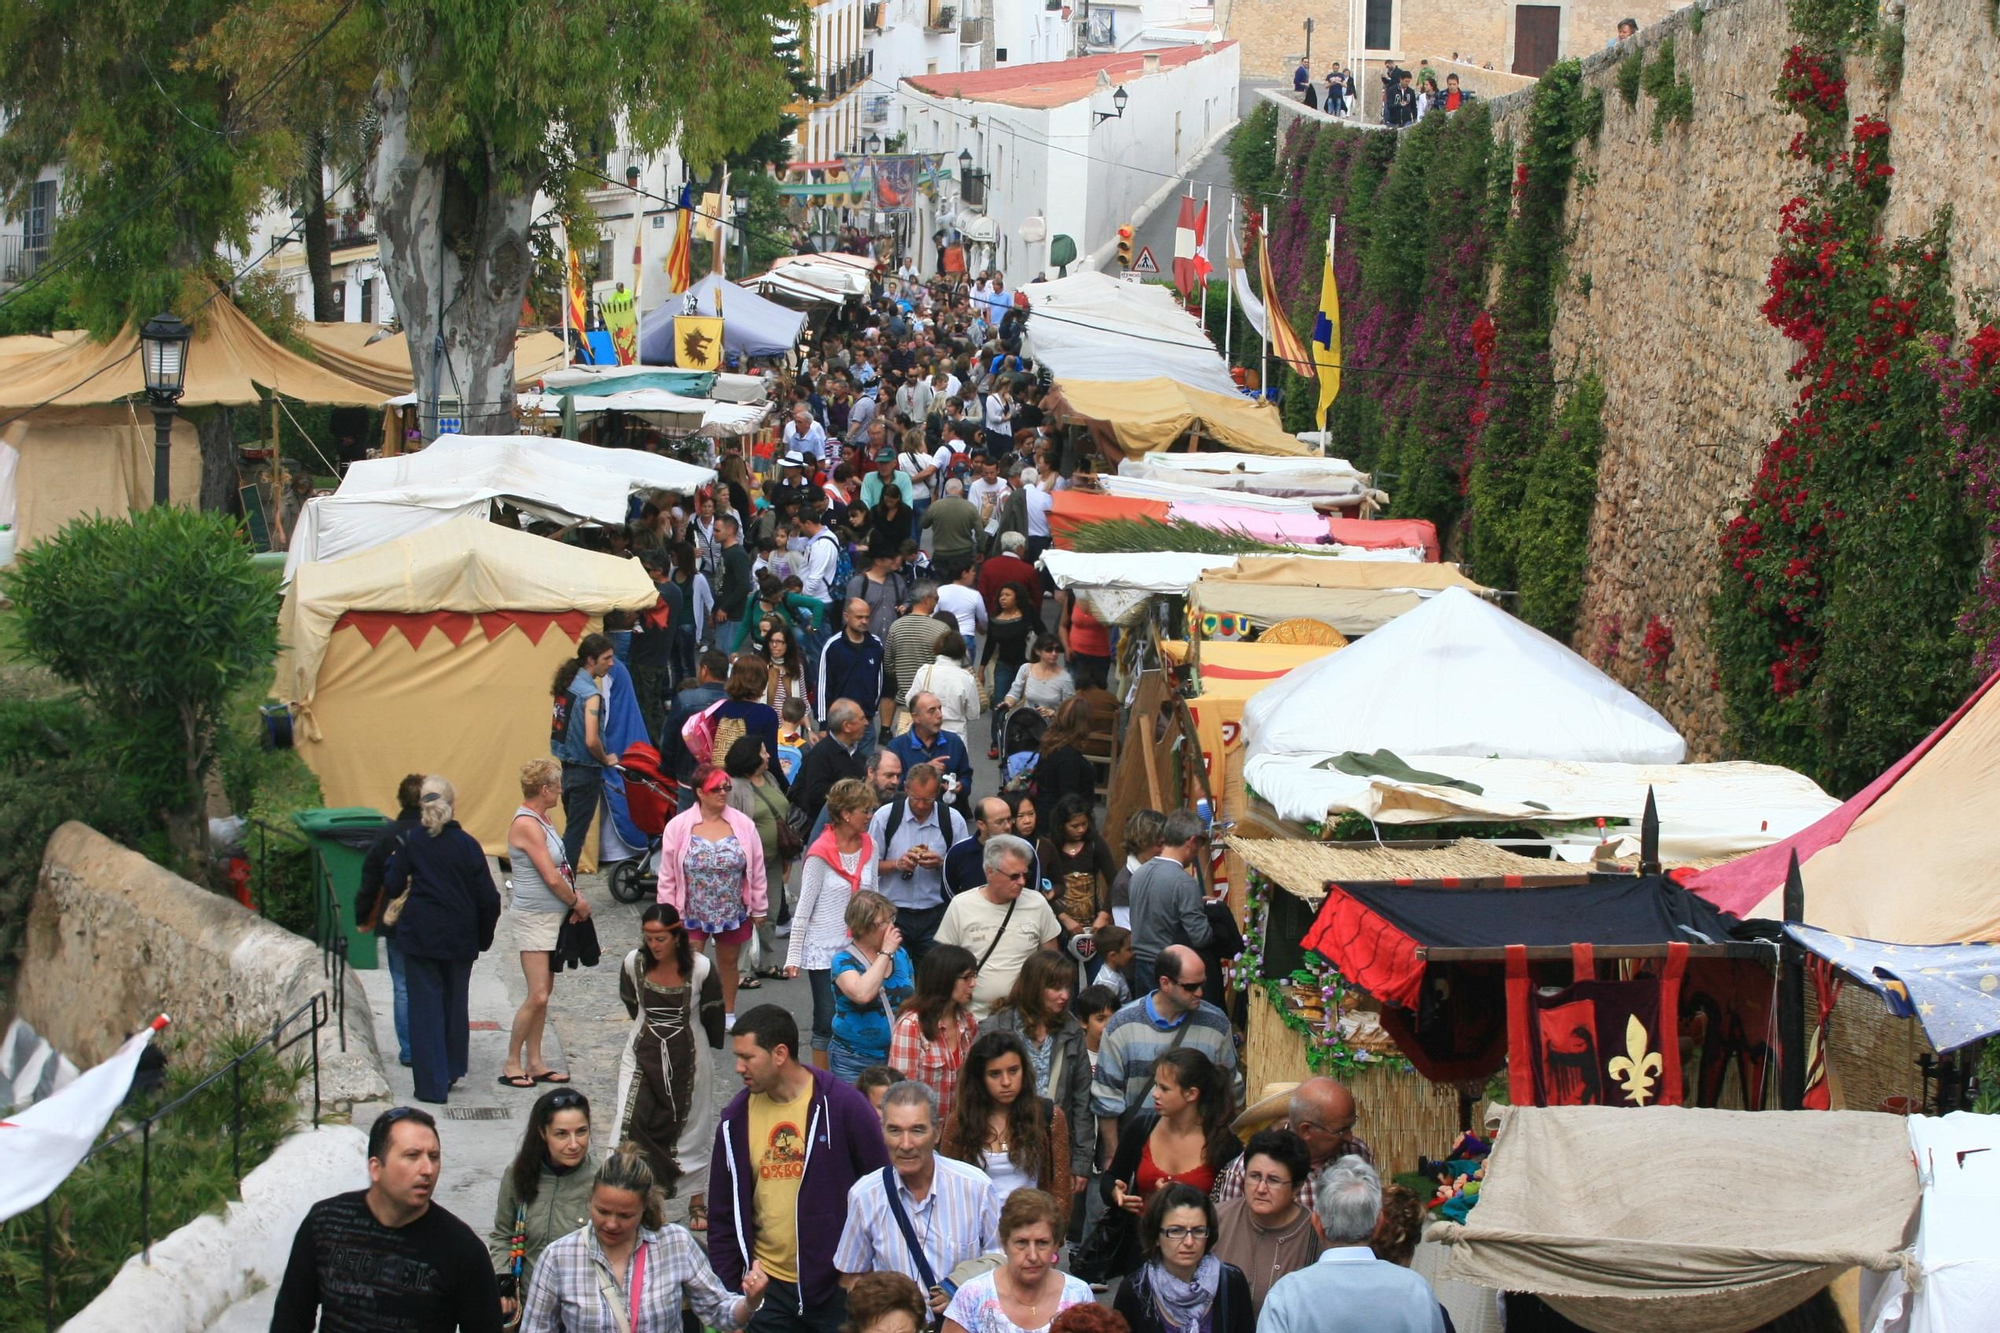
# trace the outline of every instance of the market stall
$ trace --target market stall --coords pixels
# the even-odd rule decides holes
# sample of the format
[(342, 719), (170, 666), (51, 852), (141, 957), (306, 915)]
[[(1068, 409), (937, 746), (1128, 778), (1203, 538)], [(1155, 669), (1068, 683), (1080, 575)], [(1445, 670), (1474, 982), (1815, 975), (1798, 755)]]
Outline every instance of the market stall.
[(1456, 564), (1346, 559), (1326, 562), (1308, 557), (1243, 556), (1231, 568), (1209, 572), (1187, 589), (1188, 614), (1197, 637), (1247, 637), (1278, 622), (1306, 617), (1327, 624), (1349, 639), (1370, 634), (1449, 590), (1456, 589), (1481, 597), (1492, 593), (1462, 573)]
[(1463, 1222), (1437, 1222), (1427, 1236), (1450, 1247), (1444, 1276), (1506, 1291), (1536, 1293), (1563, 1316), (1599, 1333), (1743, 1333), (1769, 1323), (1813, 1297), (1849, 1268), (1877, 1275), (1901, 1272), (1910, 1260), (1905, 1246), (1920, 1192), (1905, 1122), (1898, 1117), (1848, 1112), (1747, 1112), (1673, 1107), (1636, 1110), (1579, 1106), (1554, 1108), (1515, 1107), (1505, 1110), (1478, 1202)]
[(583, 635), (599, 628), (606, 611), (648, 609), (659, 592), (637, 563), (532, 536), (474, 517), (463, 517), (385, 542), (353, 557), (298, 566), (280, 611), (280, 642), (273, 696), (292, 707), (298, 753), (319, 778), (328, 806), (383, 806), (406, 772), (439, 773), (455, 783), (458, 820), (493, 855), (504, 854), (509, 816), (519, 803), (518, 766), (548, 753), (549, 682)]
[(694, 301), (698, 315), (723, 318), (723, 351), (741, 358), (781, 356), (796, 348), (807, 324), (805, 315), (712, 273), (695, 281), (686, 293), (675, 293), (641, 319), (639, 331), (640, 362), (655, 366), (677, 364), (673, 332), (676, 319), (688, 313), (688, 301)]

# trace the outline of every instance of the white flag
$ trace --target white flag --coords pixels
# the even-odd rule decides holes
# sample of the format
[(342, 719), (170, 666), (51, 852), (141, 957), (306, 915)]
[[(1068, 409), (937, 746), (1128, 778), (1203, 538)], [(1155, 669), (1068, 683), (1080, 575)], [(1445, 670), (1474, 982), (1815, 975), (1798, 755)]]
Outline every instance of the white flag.
[(1242, 309), (1248, 321), (1261, 338), (1268, 338), (1266, 313), (1263, 303), (1251, 289), (1235, 229), (1231, 228), (1228, 244), (1228, 261), (1229, 279), (1238, 304)]
[(39, 1205), (69, 1176), (93, 1145), (129, 1091), (141, 1053), (168, 1020), (164, 1015), (126, 1041), (110, 1058), (82, 1074), (64, 1088), (6, 1120), (0, 1120), (0, 1222)]

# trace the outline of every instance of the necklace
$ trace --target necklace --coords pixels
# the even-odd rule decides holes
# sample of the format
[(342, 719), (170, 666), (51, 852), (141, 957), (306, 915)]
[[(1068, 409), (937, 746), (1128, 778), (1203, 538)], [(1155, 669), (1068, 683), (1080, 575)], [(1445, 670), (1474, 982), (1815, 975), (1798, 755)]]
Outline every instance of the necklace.
[(1039, 1329), (1043, 1322), (1039, 1317), (1039, 1309), (1040, 1293), (1036, 1293), (1033, 1300), (1030, 1300), (1028, 1294), (1010, 1273), (1007, 1280), (1017, 1286), (1017, 1293), (1014, 1298), (1017, 1306), (1024, 1305), (1030, 1310), (1030, 1323), (1026, 1326), (1031, 1329)]

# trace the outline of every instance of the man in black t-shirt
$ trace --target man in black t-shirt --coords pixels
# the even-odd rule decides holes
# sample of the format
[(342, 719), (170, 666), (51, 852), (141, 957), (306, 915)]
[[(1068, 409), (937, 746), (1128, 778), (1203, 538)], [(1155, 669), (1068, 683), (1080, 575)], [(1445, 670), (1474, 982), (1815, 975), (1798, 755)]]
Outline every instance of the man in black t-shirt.
[(326, 1198), (314, 1204), (299, 1227), (273, 1311), (270, 1333), (312, 1333), (316, 1322), (319, 1333), (498, 1333), (502, 1324), (498, 1286), (485, 1244), (465, 1223), (431, 1201), (440, 1171), (440, 1145), (432, 1116), (420, 1110), (398, 1106), (379, 1116), (369, 1132), (369, 1189)]

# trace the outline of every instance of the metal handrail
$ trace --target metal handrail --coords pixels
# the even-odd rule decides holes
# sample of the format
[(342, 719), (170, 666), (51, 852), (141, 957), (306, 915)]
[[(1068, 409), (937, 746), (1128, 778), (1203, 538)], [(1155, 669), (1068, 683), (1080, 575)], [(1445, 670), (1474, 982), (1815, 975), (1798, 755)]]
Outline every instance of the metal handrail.
[[(318, 1128), (322, 1111), (322, 1084), (317, 1035), (331, 1017), (326, 992), (316, 992), (307, 1003), (275, 1021), (269, 1033), (170, 1102), (151, 1111), (137, 1123), (92, 1146), (77, 1163), (79, 1167), (103, 1151), (138, 1136), (142, 1151), (140, 1205), (143, 1262), (150, 1266), (152, 1241), (151, 1136), (153, 1124), (175, 1111), (228, 1075), (233, 1090), (230, 1132), (233, 1177), (241, 1185), (241, 1137), (243, 1129), (242, 1064), (266, 1047), (276, 1056), (311, 1036), (311, 1064), (313, 1080), (312, 1127)], [(41, 1268), (45, 1331), (55, 1330), (56, 1293), (53, 1257), (54, 1233), (52, 1194), (40, 1203), (43, 1225)], [(285, 1037), (285, 1030), (306, 1015), (311, 1021), (299, 1031)]]

